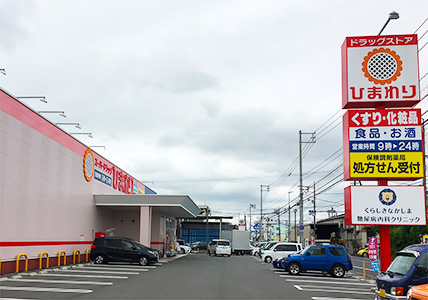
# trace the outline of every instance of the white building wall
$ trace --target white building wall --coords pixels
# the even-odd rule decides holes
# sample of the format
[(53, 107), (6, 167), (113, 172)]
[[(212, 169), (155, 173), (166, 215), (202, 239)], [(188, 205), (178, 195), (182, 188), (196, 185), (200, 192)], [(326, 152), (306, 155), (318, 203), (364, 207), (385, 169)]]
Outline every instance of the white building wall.
[[(66, 251), (67, 255), (78, 249), (83, 255), (86, 249), (90, 248), (95, 232), (114, 227), (118, 228), (115, 233), (125, 235), (135, 239), (139, 239), (139, 212), (122, 211), (118, 213), (112, 210), (96, 207), (93, 197), (94, 194), (123, 194), (117, 190), (97, 180), (86, 181), (83, 172), (83, 155), (86, 147), (82, 144), (28, 109), (15, 114), (29, 114), (30, 120), (25, 115), (20, 119), (4, 111), (9, 108), (3, 107), (0, 111), (0, 160), (1, 164), (0, 191), (0, 258), (2, 262), (15, 259), (18, 254), (25, 253), (31, 258), (37, 257), (43, 252), (48, 252), (50, 257), (56, 256), (59, 251)], [(0, 91), (2, 105), (6, 105), (9, 96)], [(67, 242), (71, 245), (45, 245), (49, 243)], [(45, 134), (43, 130), (48, 131), (50, 138)], [(52, 136), (62, 142), (55, 141)]]

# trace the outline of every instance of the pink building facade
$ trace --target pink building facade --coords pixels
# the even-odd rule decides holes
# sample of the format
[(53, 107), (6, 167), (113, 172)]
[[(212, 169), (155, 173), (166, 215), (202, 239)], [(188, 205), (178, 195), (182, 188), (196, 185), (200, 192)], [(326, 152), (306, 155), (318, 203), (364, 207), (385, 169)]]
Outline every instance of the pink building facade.
[(181, 217), (195, 217), (199, 212), (197, 205), (187, 196), (167, 196), (157, 195), (143, 184), (121, 169), (21, 102), (5, 90), (0, 89), (0, 119), (1, 123), (0, 148), (1, 161), (0, 244), (1, 274), (25, 270), (24, 261), (16, 263), (17, 257), (27, 261), (29, 270), (39, 268), (40, 259), (45, 268), (49, 255), (49, 265), (58, 265), (58, 253), (63, 265), (64, 251), (67, 263), (86, 260), (86, 254), (92, 243), (96, 232), (103, 232), (114, 227), (114, 235), (130, 237), (164, 253), (175, 236), (176, 218)]

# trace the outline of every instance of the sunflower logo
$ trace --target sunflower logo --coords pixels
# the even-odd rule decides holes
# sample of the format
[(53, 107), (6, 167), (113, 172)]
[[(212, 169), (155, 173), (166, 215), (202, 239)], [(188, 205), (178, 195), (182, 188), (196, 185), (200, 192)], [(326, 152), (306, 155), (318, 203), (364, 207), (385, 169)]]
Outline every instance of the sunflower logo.
[(394, 51), (387, 48), (379, 48), (372, 51), (370, 51), (364, 58), (362, 71), (364, 72), (364, 76), (368, 78), (368, 80), (376, 84), (389, 84), (397, 79), (401, 74), (402, 69), (403, 71), (402, 62), (400, 56)]
[(83, 169), (84, 175), (87, 181), (89, 182), (93, 178), (94, 172), (94, 160), (92, 150), (88, 148), (85, 152), (84, 154), (83, 161)]

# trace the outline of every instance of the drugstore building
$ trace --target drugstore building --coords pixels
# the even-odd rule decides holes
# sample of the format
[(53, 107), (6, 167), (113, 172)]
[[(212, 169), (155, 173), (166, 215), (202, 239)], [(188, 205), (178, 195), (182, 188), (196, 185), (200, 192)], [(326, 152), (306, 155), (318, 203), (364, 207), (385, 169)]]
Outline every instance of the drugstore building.
[(24, 104), (10, 93), (0, 87), (0, 108), (1, 132), (0, 139), (1, 171), (0, 234), (0, 265), (2, 274), (30, 269), (86, 260), (88, 252), (96, 233), (112, 229), (115, 235), (128, 237), (165, 253), (174, 245), (178, 218), (194, 218), (201, 211), (188, 195), (159, 195), (126, 172)]

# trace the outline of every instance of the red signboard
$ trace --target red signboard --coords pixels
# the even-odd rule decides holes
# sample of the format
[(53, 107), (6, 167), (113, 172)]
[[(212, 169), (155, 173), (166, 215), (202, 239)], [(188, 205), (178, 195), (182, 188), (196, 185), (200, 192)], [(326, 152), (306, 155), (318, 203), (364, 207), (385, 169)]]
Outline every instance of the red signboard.
[(344, 180), (386, 180), (391, 179), (412, 180), (424, 177), (424, 168), (421, 109), (386, 109), (348, 110), (343, 117)]
[(389, 36), (377, 36), (347, 37), (342, 46), (342, 108), (404, 107), (412, 107), (420, 101), (419, 71), (418, 64), (418, 46), (417, 35), (393, 35)]

